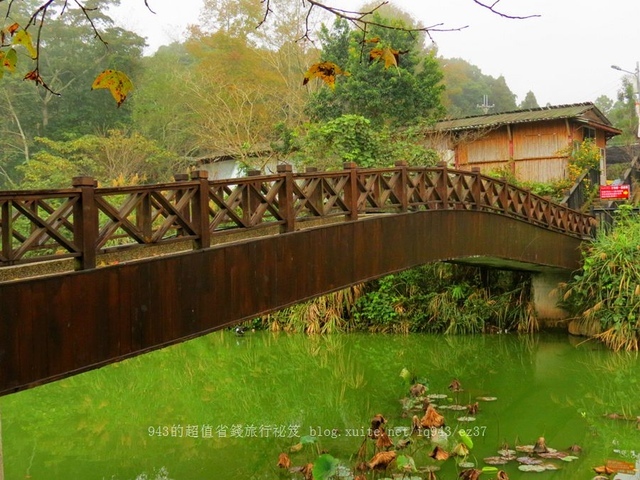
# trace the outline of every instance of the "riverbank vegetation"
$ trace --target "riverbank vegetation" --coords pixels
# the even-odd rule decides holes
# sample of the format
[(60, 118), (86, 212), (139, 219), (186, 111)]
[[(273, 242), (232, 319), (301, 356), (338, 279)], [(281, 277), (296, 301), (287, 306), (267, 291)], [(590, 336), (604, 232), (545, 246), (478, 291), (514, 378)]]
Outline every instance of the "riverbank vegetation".
[(291, 332), (322, 333), (357, 331), (384, 333), (398, 333), (421, 332), (454, 334), (522, 332), (532, 332), (537, 330), (537, 322), (530, 294), (531, 283), (529, 273), (505, 271), (445, 263), (436, 263), (421, 266), (296, 305), (266, 316), (251, 326), (277, 331), (282, 330)]
[(601, 229), (593, 242), (586, 247), (583, 253), (583, 269), (564, 286), (564, 305), (573, 315), (579, 329), (590, 332), (609, 347), (615, 350), (638, 350), (640, 346), (640, 218), (632, 213), (630, 206), (620, 206), (617, 212), (617, 216), (612, 229)]

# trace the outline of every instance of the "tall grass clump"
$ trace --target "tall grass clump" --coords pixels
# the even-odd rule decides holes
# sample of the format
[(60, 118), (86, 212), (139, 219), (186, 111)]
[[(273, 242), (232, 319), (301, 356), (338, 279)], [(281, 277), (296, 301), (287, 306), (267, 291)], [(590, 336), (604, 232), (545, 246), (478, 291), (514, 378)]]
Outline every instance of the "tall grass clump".
[(537, 330), (537, 323), (530, 293), (530, 277), (527, 273), (496, 270), (445, 263), (434, 263), (425, 265), (377, 279), (291, 306), (263, 317), (252, 323), (250, 327), (295, 333), (318, 334), (354, 331), (382, 333), (398, 333), (421, 332), (453, 334), (492, 333), (511, 331), (530, 332)]
[(433, 263), (385, 277), (366, 285), (366, 291), (355, 305), (354, 320), (356, 329), (380, 332), (422, 332), (456, 334), (466, 334), (486, 332), (531, 331), (537, 328), (534, 311), (530, 299), (530, 278), (527, 274), (444, 263)]
[(261, 320), (262, 326), (272, 331), (284, 331), (292, 333), (321, 334), (343, 332), (348, 331), (350, 326), (348, 320), (352, 315), (351, 310), (363, 292), (364, 284), (359, 284), (303, 302), (291, 306), (265, 316)]
[(595, 240), (583, 252), (583, 268), (573, 279), (564, 286), (564, 306), (588, 330), (596, 332), (593, 336), (615, 350), (637, 351), (640, 344), (640, 217), (632, 215), (631, 206), (620, 206), (613, 227), (609, 230), (600, 230)]

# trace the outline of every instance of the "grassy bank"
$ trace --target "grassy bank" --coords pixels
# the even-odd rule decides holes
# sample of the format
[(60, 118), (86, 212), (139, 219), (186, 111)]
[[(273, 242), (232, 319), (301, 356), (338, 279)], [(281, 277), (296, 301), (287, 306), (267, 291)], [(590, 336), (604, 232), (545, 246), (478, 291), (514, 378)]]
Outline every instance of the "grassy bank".
[(513, 331), (533, 331), (538, 328), (530, 295), (530, 277), (527, 273), (503, 271), (443, 263), (422, 266), (347, 289), (287, 308), (256, 321), (251, 326), (292, 332), (323, 333), (357, 331), (396, 333), (418, 332), (467, 334), (484, 332)]

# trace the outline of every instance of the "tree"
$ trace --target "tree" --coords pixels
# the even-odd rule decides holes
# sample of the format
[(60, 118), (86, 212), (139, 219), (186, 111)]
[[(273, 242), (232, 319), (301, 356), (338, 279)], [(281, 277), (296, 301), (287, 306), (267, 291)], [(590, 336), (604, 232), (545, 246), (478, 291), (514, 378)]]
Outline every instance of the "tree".
[(30, 160), (18, 167), (24, 177), (24, 187), (29, 188), (67, 188), (73, 176), (86, 175), (95, 177), (99, 182), (114, 185), (130, 185), (140, 183), (151, 183), (169, 181), (175, 172), (183, 169), (180, 160), (151, 141), (136, 133), (130, 133), (120, 130), (111, 130), (105, 135), (86, 135), (73, 140), (57, 141), (43, 138), (37, 139), (43, 146)]
[(450, 117), (461, 117), (481, 114), (483, 111), (480, 106), (485, 95), (491, 106), (490, 113), (495, 113), (507, 111), (512, 111), (516, 109), (515, 95), (510, 90), (503, 76), (496, 78), (483, 74), (480, 68), (460, 58), (449, 59), (444, 58), (440, 60), (444, 73), (444, 82), (446, 86), (445, 95), (445, 104), (447, 108), (447, 112)]
[(594, 104), (604, 115), (608, 117), (614, 105), (614, 103), (612, 99), (605, 95), (601, 95), (595, 100)]
[[(337, 20), (331, 30), (326, 29), (321, 32), (322, 52), (321, 61), (346, 61), (340, 67), (349, 74), (337, 79), (334, 90), (325, 86), (312, 95), (307, 108), (312, 120), (325, 121), (348, 114), (362, 115), (377, 124), (404, 125), (437, 118), (444, 114), (440, 99), (443, 88), (441, 84), (442, 76), (433, 51), (425, 52), (415, 36), (405, 30), (413, 28), (401, 20), (382, 17), (376, 12), (372, 17), (374, 23), (364, 37), (358, 32), (348, 29), (344, 20)], [(343, 47), (348, 44), (346, 53)]]
[[(51, 18), (46, 25), (46, 38), (41, 39), (40, 48), (48, 53), (38, 61), (39, 74), (47, 76), (49, 89), (39, 88), (31, 82), (25, 82), (21, 79), (28, 74), (28, 63), (17, 63), (14, 74), (6, 73), (0, 82), (0, 162), (0, 186), (10, 186), (20, 182), (16, 166), (29, 160), (31, 155), (40, 147), (33, 142), (35, 137), (45, 137), (58, 140), (72, 136), (83, 135), (127, 125), (130, 121), (130, 107), (126, 104), (119, 110), (113, 109), (113, 101), (107, 92), (91, 92), (89, 86), (104, 65), (124, 69), (135, 75), (141, 57), (144, 40), (136, 34), (115, 27), (110, 17), (102, 13), (94, 19), (96, 27), (101, 28), (105, 39), (109, 40), (109, 49), (93, 40), (91, 30), (87, 29), (80, 11), (76, 9), (68, 11), (62, 16)], [(11, 20), (24, 24), (30, 10), (41, 3), (35, 0), (23, 0), (15, 3), (11, 11)], [(109, 5), (118, 4), (109, 0), (98, 0), (95, 6), (106, 13)]]
[(631, 145), (637, 143), (638, 119), (635, 107), (635, 91), (632, 81), (625, 76), (622, 80), (622, 85), (618, 92), (618, 96), (617, 100), (609, 112), (609, 117), (613, 124), (615, 126), (623, 131), (622, 135), (617, 136), (611, 141), (611, 145)]
[(525, 96), (524, 100), (520, 103), (519, 108), (523, 110), (528, 109), (532, 109), (539, 108), (539, 105), (536, 98), (534, 93), (530, 90)]
[(191, 98), (189, 90), (184, 87), (192, 82), (192, 72), (197, 62), (196, 58), (189, 54), (184, 44), (175, 43), (162, 47), (152, 56), (144, 58), (142, 72), (137, 82), (138, 88), (132, 99), (133, 126), (143, 135), (155, 141), (164, 148), (182, 157), (191, 156), (198, 148), (198, 142), (193, 127), (196, 121), (191, 110), (188, 106)]
[(400, 131), (386, 127), (376, 127), (370, 120), (358, 115), (348, 114), (325, 122), (312, 124), (303, 139), (300, 153), (294, 158), (294, 162), (301, 166), (313, 166), (325, 170), (342, 169), (345, 162), (354, 162), (361, 168), (386, 167), (393, 166), (396, 161), (402, 160), (413, 166), (432, 166), (439, 160), (436, 152), (423, 146), (421, 140), (420, 129), (404, 129)]
[[(40, 48), (43, 44), (43, 27), (48, 23), (52, 16), (66, 14), (77, 9), (80, 17), (84, 18), (89, 29), (97, 39), (106, 45), (98, 24), (100, 18), (106, 10), (99, 0), (95, 3), (81, 0), (70, 2), (66, 0), (11, 0), (3, 3), (7, 6), (5, 18), (10, 19), (12, 11), (29, 2), (35, 2), (26, 9), (28, 16), (20, 23), (5, 22), (8, 26), (2, 29), (2, 39), (0, 43), (0, 55), (3, 59), (0, 72), (4, 72), (4, 68), (13, 69), (18, 58), (13, 51), (15, 45), (25, 46), (35, 66), (24, 78), (53, 92), (51, 88), (40, 73)], [(211, 6), (221, 14), (216, 17), (207, 17), (206, 12), (202, 19), (209, 22), (220, 27), (231, 28), (241, 24), (246, 29), (247, 20), (257, 20), (257, 14), (261, 8), (262, 18), (256, 26), (261, 26), (281, 8), (281, 3), (275, 11), (270, 0), (263, 0), (258, 4), (249, 0), (234, 1), (230, 0), (206, 0), (207, 5)], [(315, 11), (322, 10), (349, 22), (356, 28), (365, 32), (371, 27), (380, 26), (370, 15), (388, 2), (383, 2), (374, 6), (368, 11), (351, 11), (338, 7), (333, 7), (319, 0), (307, 0), (302, 4), (305, 12), (303, 22), (304, 38), (309, 38), (312, 29), (310, 19)], [(522, 19), (540, 16), (536, 15), (517, 16), (498, 10), (499, 0), (487, 4), (477, 0), (472, 0), (473, 3), (503, 17), (514, 19)], [(422, 26), (413, 28), (399, 27), (404, 31), (425, 33), (431, 37), (431, 32), (458, 30), (466, 27), (447, 28), (440, 24), (429, 27)], [(139, 0), (144, 2), (152, 13), (153, 0)], [(111, 4), (119, 4), (120, 0), (112, 0)], [(119, 78), (125, 77), (121, 72), (117, 72)], [(382, 27), (389, 28), (388, 24)]]

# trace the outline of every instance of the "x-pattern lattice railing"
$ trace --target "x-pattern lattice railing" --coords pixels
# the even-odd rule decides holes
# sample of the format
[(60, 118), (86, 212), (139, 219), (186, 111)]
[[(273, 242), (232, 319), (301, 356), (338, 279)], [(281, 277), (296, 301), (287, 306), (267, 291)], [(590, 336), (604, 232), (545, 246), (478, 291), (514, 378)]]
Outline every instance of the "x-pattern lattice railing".
[(281, 232), (293, 231), (302, 223), (310, 219), (341, 216), (353, 221), (364, 215), (448, 209), (475, 210), (507, 215), (542, 227), (587, 239), (593, 232), (593, 217), (554, 203), (504, 181), (473, 172), (452, 170), (444, 164), (431, 168), (415, 168), (400, 164), (393, 168), (379, 169), (359, 169), (353, 164), (346, 164), (343, 171), (293, 173), (289, 165), (280, 166), (276, 175), (209, 181), (205, 172), (193, 172), (191, 178), (173, 183), (115, 188), (97, 188), (93, 179), (86, 177), (74, 178), (74, 188), (65, 190), (0, 192), (0, 266), (72, 257), (77, 259), (79, 268), (94, 268), (97, 254), (120, 249), (188, 240), (193, 240), (195, 248), (205, 248), (211, 245), (211, 236), (222, 233), (277, 226)]

